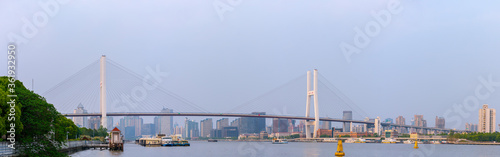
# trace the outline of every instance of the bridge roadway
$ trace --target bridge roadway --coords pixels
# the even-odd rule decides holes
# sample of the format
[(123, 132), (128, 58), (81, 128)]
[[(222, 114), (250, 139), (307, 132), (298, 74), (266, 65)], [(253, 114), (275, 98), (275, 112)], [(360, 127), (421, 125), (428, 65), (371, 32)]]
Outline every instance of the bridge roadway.
[[(219, 117), (244, 117), (267, 118), (280, 118), (287, 119), (310, 120), (315, 120), (315, 118), (313, 117), (286, 116), (280, 115), (261, 115), (253, 114), (231, 113), (174, 113), (170, 113), (148, 112), (110, 112), (105, 115), (110, 116), (186, 116)], [(411, 128), (431, 130), (436, 130), (448, 132), (451, 129), (445, 129), (429, 127), (420, 127), (408, 125), (400, 125), (388, 123), (381, 123), (381, 125), (385, 127), (389, 126), (398, 127)], [(350, 122), (354, 123), (363, 124), (369, 124), (373, 125), (375, 123), (370, 121), (348, 120), (328, 118), (320, 118), (320, 121), (344, 122), (350, 123)], [(66, 114), (63, 114), (63, 116), (68, 117), (74, 117), (97, 116), (101, 116), (101, 113), (70, 113)], [(458, 132), (464, 132), (459, 130), (454, 130)]]

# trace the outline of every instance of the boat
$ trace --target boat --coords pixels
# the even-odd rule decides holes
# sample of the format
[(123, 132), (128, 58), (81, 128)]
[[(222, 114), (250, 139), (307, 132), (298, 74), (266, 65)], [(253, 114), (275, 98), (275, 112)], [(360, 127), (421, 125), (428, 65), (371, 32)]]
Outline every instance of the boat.
[(414, 143), (410, 140), (406, 140), (402, 142), (405, 144), (410, 144)]
[(382, 143), (390, 144), (394, 144), (398, 142), (394, 139), (390, 138), (387, 138), (383, 140), (382, 139)]
[(366, 143), (366, 140), (362, 138), (355, 138), (357, 139), (353, 138), (350, 138), (346, 140), (345, 143)]
[(190, 146), (190, 143), (188, 141), (181, 138), (177, 136), (173, 136), (169, 137), (162, 137), (162, 146)]
[(214, 139), (208, 139), (208, 142), (218, 142), (218, 140)]
[(443, 144), (439, 141), (431, 141), (431, 144)]
[(322, 141), (325, 142), (329, 142), (334, 143), (338, 142), (338, 140), (334, 138), (326, 138)]
[(272, 141), (272, 144), (286, 144), (289, 142), (285, 139), (278, 139), (274, 138)]

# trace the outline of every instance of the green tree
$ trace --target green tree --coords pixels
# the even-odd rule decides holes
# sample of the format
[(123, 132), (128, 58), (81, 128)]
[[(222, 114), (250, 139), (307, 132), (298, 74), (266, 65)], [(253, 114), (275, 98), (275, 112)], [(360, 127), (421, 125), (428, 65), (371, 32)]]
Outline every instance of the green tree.
[[(68, 131), (73, 138), (78, 130), (75, 124), (70, 120), (60, 114), (53, 105), (46, 102), (45, 98), (25, 88), (21, 81), (15, 81), (15, 95), (17, 95), (15, 113), (16, 111), (15, 125), (16, 123), (16, 147), (24, 149), (18, 149), (23, 156), (68, 156), (62, 153), (58, 151), (64, 144)], [(7, 106), (5, 99), (2, 99), (0, 103), (2, 121), (0, 123), (5, 124), (9, 123), (5, 118), (10, 107)], [(6, 86), (9, 82), (7, 77), (0, 77), (0, 92), (2, 98), (6, 98), (4, 94), (8, 91)], [(0, 133), (5, 134), (7, 125), (4, 125)]]

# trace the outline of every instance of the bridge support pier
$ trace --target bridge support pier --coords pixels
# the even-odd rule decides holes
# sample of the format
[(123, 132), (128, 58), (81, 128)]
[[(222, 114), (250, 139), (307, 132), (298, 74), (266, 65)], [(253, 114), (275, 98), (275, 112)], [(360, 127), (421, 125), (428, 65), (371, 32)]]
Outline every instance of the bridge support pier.
[(313, 135), (314, 139), (315, 138), (319, 135), (317, 135), (317, 131), (319, 128), (319, 110), (318, 106), (317, 87), (317, 78), (318, 80), (317, 73), (317, 69), (315, 69), (314, 72), (313, 90), (311, 90), (310, 84), (311, 86), (310, 79), (310, 71), (307, 72), (307, 92), (306, 111), (306, 117), (309, 117), (310, 113), (310, 108), (311, 96), (313, 96), (314, 104), (315, 120), (313, 121), (306, 121), (305, 126), (306, 124), (306, 138), (311, 138), (311, 130), (310, 125), (314, 126)]
[(103, 54), (100, 60), (100, 110), (102, 115), (101, 118), (101, 125), (105, 128), (107, 128), (107, 124), (106, 107), (106, 70), (105, 66), (106, 60), (106, 56), (104, 55)]

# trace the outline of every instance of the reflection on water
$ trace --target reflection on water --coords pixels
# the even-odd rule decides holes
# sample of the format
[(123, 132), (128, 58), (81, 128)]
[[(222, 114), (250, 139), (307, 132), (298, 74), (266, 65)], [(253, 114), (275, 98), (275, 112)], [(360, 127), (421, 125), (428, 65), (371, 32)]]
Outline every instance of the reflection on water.
[[(200, 157), (211, 156), (222, 157), (220, 156), (237, 157), (293, 157), (297, 156), (312, 157), (321, 157), (325, 156), (330, 157), (335, 153), (337, 143), (303, 143), (291, 142), (288, 144), (271, 144), (271, 142), (222, 142), (190, 141), (191, 147), (144, 147), (134, 144), (129, 143), (125, 144), (124, 151), (92, 150), (87, 150), (78, 152), (70, 155), (76, 157), (109, 157), (113, 156), (136, 157), (163, 156)], [(362, 157), (366, 156), (383, 157), (392, 156), (403, 157), (424, 156), (429, 157), (434, 156), (438, 157), (455, 156), (493, 157), (499, 156), (500, 152), (500, 146), (459, 145), (453, 145), (441, 144), (437, 145), (427, 144), (421, 144), (419, 149), (413, 149), (413, 145), (409, 144), (377, 144), (355, 143), (344, 143), (344, 151), (347, 156)]]

